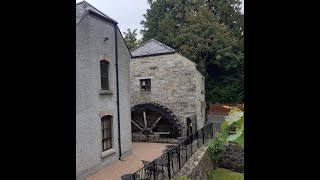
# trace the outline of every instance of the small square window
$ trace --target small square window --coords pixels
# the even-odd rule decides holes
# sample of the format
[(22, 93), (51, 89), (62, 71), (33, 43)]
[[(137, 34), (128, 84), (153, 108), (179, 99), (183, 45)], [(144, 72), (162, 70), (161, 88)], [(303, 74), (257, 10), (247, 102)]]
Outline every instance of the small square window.
[(140, 86), (142, 91), (151, 91), (151, 79), (141, 79), (140, 82)]

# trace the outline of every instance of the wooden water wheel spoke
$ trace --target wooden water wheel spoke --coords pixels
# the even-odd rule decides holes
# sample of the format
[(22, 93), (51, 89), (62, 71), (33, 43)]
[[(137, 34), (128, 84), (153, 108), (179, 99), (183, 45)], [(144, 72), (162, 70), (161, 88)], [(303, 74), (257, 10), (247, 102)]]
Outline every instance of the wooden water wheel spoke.
[(144, 124), (140, 122), (140, 121), (133, 118), (132, 117), (132, 121), (136, 121), (134, 122), (137, 123), (140, 127), (145, 128), (146, 128)]
[(161, 138), (162, 137), (168, 137), (172, 138), (174, 137), (178, 137), (180, 133), (180, 126), (178, 126), (176, 117), (173, 115), (171, 110), (162, 105), (157, 104), (153, 103), (147, 103), (145, 104), (140, 104), (135, 106), (131, 108), (132, 126), (132, 132), (134, 133), (153, 134), (159, 134)]
[(144, 128), (138, 124), (135, 120), (131, 119), (133, 121), (131, 121), (135, 126), (141, 130), (145, 129)]
[(149, 131), (150, 134), (154, 134), (153, 133), (152, 129), (148, 127), (148, 123), (146, 111), (143, 111), (143, 118), (145, 126), (145, 130), (144, 128), (145, 131)]
[(170, 132), (154, 132), (154, 134), (160, 134), (158, 135), (165, 134), (170, 134)]
[(163, 117), (159, 117), (156, 121), (151, 127), (150, 129), (152, 130), (156, 127), (158, 123), (161, 119)]
[(144, 110), (143, 112), (143, 117), (145, 125), (145, 127), (148, 127), (147, 124), (146, 112)]

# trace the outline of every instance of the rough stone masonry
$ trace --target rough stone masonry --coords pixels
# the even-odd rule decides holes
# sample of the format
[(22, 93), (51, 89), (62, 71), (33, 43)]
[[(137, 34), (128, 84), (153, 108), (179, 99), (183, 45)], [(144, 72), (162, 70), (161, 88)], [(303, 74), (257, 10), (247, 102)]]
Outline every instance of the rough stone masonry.
[(221, 157), (220, 157), (218, 166), (221, 167), (232, 170), (233, 171), (243, 173), (244, 171), (244, 149), (239, 146), (238, 144), (231, 142), (230, 142), (228, 146), (225, 146), (225, 150)]
[[(196, 64), (190, 60), (177, 53), (171, 53), (169, 54), (165, 54), (148, 56), (132, 58), (130, 65), (130, 78), (131, 108), (135, 105), (151, 102), (163, 105), (170, 109), (177, 118), (182, 128), (182, 135), (186, 135), (186, 119), (188, 116), (195, 115), (197, 116), (197, 129), (203, 128), (205, 121), (205, 100), (204, 77), (196, 68)], [(151, 91), (141, 91), (140, 84), (140, 79), (151, 79)]]
[(197, 150), (188, 160), (183, 166), (181, 169), (174, 177), (187, 177), (191, 179), (192, 180), (207, 180), (208, 178), (208, 172), (214, 168), (214, 166), (215, 166), (210, 158), (210, 153), (209, 155), (208, 147), (204, 146), (203, 146)]

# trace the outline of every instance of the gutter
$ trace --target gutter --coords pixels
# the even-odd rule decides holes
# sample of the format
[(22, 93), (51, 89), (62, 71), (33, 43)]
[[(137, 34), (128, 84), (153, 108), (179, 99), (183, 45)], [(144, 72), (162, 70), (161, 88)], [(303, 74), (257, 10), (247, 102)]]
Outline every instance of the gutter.
[(99, 14), (89, 9), (88, 8), (87, 12), (92, 15), (101, 19), (112, 24), (117, 25), (117, 22), (113, 20)]
[[(87, 13), (92, 15), (105, 21), (110, 23), (114, 25), (115, 39), (115, 60), (116, 76), (117, 100), (117, 115), (118, 131), (118, 135), (119, 153), (119, 159), (120, 161), (122, 157), (121, 148), (121, 137), (120, 130), (121, 132), (120, 125), (120, 113), (119, 96), (119, 83), (118, 66), (118, 42), (117, 29), (118, 29), (117, 25), (118, 23), (112, 19), (110, 19), (95, 12), (89, 9), (88, 8)], [(131, 55), (132, 58), (132, 56), (129, 50), (129, 54)]]
[[(171, 52), (167, 52), (154, 54), (150, 54), (137, 56), (132, 56), (132, 59), (144, 57), (153, 56), (158, 56), (168, 54), (173, 54), (177, 52), (175, 51)], [(131, 55), (131, 50), (130, 53)]]
[[(117, 29), (118, 29), (117, 25), (118, 23), (112, 19), (107, 18), (91, 10), (88, 10), (88, 13), (101, 19), (114, 25), (115, 39), (115, 60), (116, 76), (117, 100), (116, 99), (117, 105), (117, 115), (118, 131), (118, 135), (119, 153), (119, 159), (120, 161), (122, 157), (121, 144), (121, 140), (120, 117), (120, 113), (119, 96), (119, 83), (118, 66), (118, 42)], [(129, 54), (131, 55), (130, 51)]]
[(118, 136), (119, 152), (119, 160), (121, 160), (121, 142), (120, 125), (120, 114), (119, 97), (119, 85), (118, 68), (118, 45), (117, 30), (117, 26), (114, 22), (115, 38), (115, 62), (116, 74), (116, 78), (117, 94), (117, 111), (118, 127)]

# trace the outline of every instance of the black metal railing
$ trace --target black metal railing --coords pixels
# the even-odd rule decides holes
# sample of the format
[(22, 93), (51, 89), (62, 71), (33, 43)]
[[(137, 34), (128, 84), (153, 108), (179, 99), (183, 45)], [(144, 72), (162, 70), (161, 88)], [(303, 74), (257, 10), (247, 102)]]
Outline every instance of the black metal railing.
[(160, 157), (150, 162), (146, 161), (143, 161), (144, 167), (134, 173), (125, 175), (122, 179), (131, 180), (158, 180), (171, 179), (182, 167), (192, 155), (196, 151), (203, 145), (207, 143), (219, 130), (218, 126), (221, 124), (216, 124), (210, 123), (205, 126), (194, 133), (190, 135), (177, 144), (175, 145), (168, 145)]

